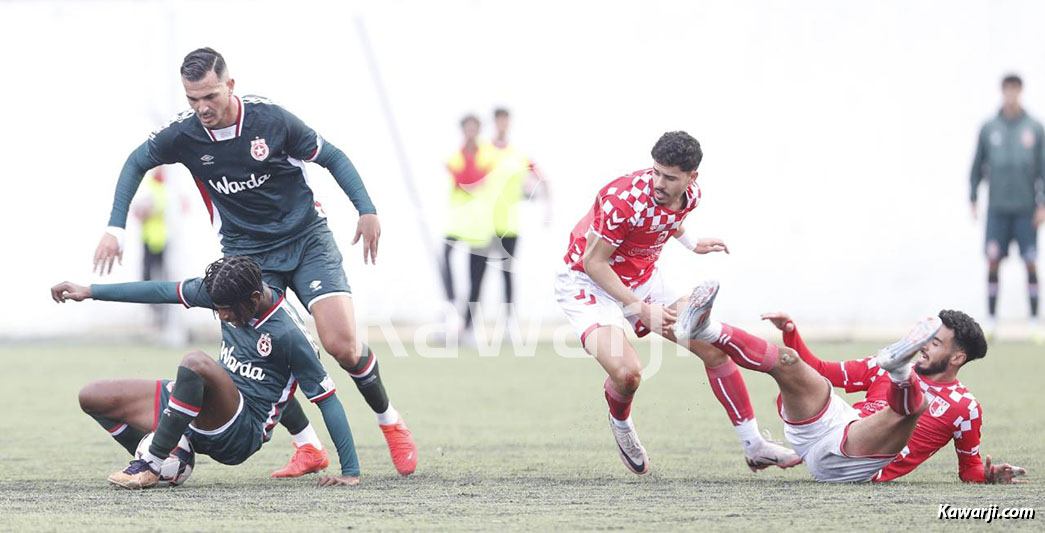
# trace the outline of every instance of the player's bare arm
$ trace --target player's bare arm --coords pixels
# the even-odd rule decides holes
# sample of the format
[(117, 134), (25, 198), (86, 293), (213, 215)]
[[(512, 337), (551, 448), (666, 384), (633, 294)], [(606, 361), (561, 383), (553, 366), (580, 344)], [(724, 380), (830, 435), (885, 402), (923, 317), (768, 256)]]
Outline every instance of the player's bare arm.
[(637, 314), (642, 322), (652, 329), (662, 335), (668, 334), (676, 319), (676, 310), (659, 305), (648, 304), (639, 300), (637, 296), (626, 286), (612, 269), (608, 260), (618, 248), (589, 231), (583, 259), (584, 268), (590, 278), (611, 296), (623, 304), (626, 314)]
[(684, 227), (680, 227), (674, 236), (678, 242), (688, 249), (700, 255), (716, 252), (722, 252), (729, 253), (729, 249), (724, 240), (717, 238), (693, 238), (687, 235)]
[(996, 465), (992, 465), (992, 458), (988, 454), (985, 459), (984, 466), (986, 482), (992, 484), (996, 483), (1013, 484), (1023, 484), (1028, 481), (1017, 478), (1026, 474), (1027, 472), (1025, 468), (1011, 465), (1007, 463), (1003, 463)]

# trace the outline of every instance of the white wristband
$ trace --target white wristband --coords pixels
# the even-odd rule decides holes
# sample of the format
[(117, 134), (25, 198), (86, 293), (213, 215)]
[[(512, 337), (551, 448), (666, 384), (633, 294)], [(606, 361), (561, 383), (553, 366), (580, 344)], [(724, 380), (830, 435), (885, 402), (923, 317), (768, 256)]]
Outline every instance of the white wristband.
[(689, 234), (689, 232), (684, 232), (681, 236), (677, 237), (678, 242), (691, 251), (695, 251), (697, 247), (699, 239), (692, 239)]
[(112, 226), (108, 226), (104, 232), (111, 235), (117, 239), (119, 252), (122, 252), (124, 248), (125, 232), (125, 228), (118, 227)]

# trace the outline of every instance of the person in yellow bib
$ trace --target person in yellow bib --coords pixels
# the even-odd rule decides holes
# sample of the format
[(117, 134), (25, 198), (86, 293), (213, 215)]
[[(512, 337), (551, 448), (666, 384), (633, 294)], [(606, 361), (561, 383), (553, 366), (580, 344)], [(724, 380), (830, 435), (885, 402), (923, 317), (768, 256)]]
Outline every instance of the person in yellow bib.
[(544, 205), (544, 224), (548, 225), (550, 214), (550, 192), (547, 182), (531, 158), (508, 141), (511, 114), (507, 108), (498, 108), (493, 111), (496, 134), (493, 144), (498, 149), (498, 158), (497, 165), (487, 178), (496, 195), (493, 208), (494, 233), (500, 242), (500, 249), (505, 259), (501, 263), (504, 279), (504, 300), (510, 317), (513, 312), (513, 261), (516, 251), (520, 226), (518, 209), (521, 201), (532, 199), (540, 199)]
[(445, 236), (443, 271), (444, 288), (449, 306), (453, 308), (452, 317), (456, 317), (455, 295), (451, 265), (452, 253), (459, 243), (466, 245), (469, 251), (469, 277), (470, 283), (463, 327), (465, 336), (470, 339), (473, 319), (471, 303), (478, 301), (482, 278), (485, 272), (487, 259), (484, 251), (489, 247), (494, 236), (494, 209), (495, 191), (487, 178), (498, 162), (499, 150), (491, 143), (479, 138), (481, 123), (475, 115), (467, 115), (461, 119), (460, 125), (464, 139), (463, 145), (447, 159), (446, 164), (450, 179), (450, 198), (449, 221)]

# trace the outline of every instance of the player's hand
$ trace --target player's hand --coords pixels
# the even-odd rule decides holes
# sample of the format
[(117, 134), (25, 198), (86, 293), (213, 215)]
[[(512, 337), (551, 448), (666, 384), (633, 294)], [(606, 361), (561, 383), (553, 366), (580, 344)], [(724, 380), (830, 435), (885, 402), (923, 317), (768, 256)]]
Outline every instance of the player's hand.
[(697, 245), (694, 251), (698, 254), (705, 254), (715, 252), (722, 252), (729, 253), (728, 247), (722, 239), (714, 238), (702, 238), (698, 240)]
[(1045, 222), (1045, 206), (1039, 205), (1035, 211), (1033, 222), (1035, 228), (1040, 227), (1043, 222)]
[(987, 455), (984, 464), (986, 483), (998, 483), (1021, 484), (1026, 483), (1026, 480), (1018, 479), (1018, 476), (1026, 475), (1026, 469), (1004, 463), (997, 465), (992, 465), (991, 456)]
[(366, 214), (361, 216), (358, 221), (355, 236), (351, 244), (355, 245), (362, 236), (363, 242), (363, 251), (364, 263), (371, 263), (376, 264), (376, 260), (378, 248), (378, 243), (381, 233), (379, 220), (375, 214)]
[(971, 205), (971, 212), (972, 218), (973, 220), (977, 220), (978, 216), (976, 202), (973, 202), (969, 205)]
[(117, 259), (122, 266), (122, 255), (117, 238), (109, 233), (104, 233), (96, 249), (92, 272), (97, 272), (102, 275), (110, 273), (114, 262)]
[(672, 328), (677, 318), (677, 314), (674, 309), (657, 304), (651, 304), (643, 303), (640, 308), (638, 313), (640, 321), (651, 330), (663, 336), (672, 331)]
[(52, 299), (58, 303), (63, 303), (68, 300), (79, 302), (92, 297), (90, 286), (80, 286), (67, 281), (64, 281), (51, 288), (51, 293)]
[(761, 315), (761, 320), (768, 320), (782, 332), (789, 333), (795, 330), (795, 325), (788, 314), (781, 312), (772, 312), (770, 313), (765, 313)]
[(355, 486), (360, 484), (360, 478), (353, 476), (321, 476), (318, 481), (318, 487), (344, 486)]

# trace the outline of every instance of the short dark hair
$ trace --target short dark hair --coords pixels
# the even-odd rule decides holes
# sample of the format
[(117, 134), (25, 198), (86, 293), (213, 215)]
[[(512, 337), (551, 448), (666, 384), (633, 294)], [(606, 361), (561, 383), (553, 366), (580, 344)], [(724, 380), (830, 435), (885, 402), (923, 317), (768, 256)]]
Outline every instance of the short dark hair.
[(1009, 85), (1013, 85), (1021, 89), (1023, 85), (1022, 79), (1018, 75), (1014, 74), (1008, 74), (1003, 78), (1002, 83), (1003, 88)]
[(686, 173), (696, 170), (702, 159), (702, 151), (699, 141), (684, 131), (673, 131), (663, 134), (654, 146), (651, 152), (654, 161), (663, 165), (677, 167)]
[(247, 256), (231, 256), (214, 261), (207, 267), (204, 278), (204, 286), (214, 304), (224, 306), (236, 306), (250, 300), (252, 294), (257, 291), (261, 291), (263, 287), (261, 268), (257, 261)]
[(979, 324), (968, 315), (960, 311), (952, 310), (942, 310), (938, 315), (944, 326), (954, 331), (954, 343), (958, 348), (966, 353), (966, 363), (978, 359), (985, 357), (987, 350), (987, 341)]
[(476, 124), (481, 126), (481, 122), (477, 116), (473, 114), (467, 114), (461, 118), (460, 122), (460, 126), (463, 128), (465, 124), (473, 120)]
[(204, 47), (193, 51), (186, 55), (183, 61), (180, 71), (182, 77), (189, 81), (198, 81), (204, 78), (208, 72), (213, 71), (219, 79), (226, 73), (226, 64), (222, 55), (213, 49), (208, 47)]
[(506, 117), (511, 115), (508, 109), (503, 107), (499, 107), (494, 109), (493, 114), (495, 118), (497, 118), (504, 116)]

